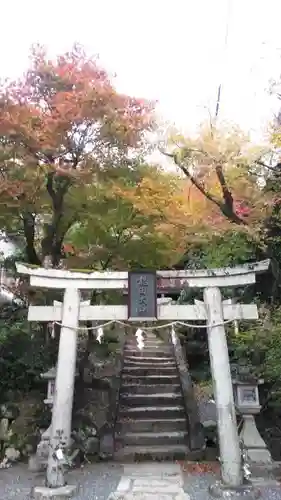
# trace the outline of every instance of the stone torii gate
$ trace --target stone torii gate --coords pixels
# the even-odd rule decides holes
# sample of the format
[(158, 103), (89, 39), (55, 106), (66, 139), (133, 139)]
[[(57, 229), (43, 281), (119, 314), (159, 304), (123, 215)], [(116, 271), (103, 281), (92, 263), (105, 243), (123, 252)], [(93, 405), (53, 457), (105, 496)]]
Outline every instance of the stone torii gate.
[[(204, 302), (193, 305), (161, 304), (157, 306), (158, 314), (156, 319), (163, 321), (192, 321), (205, 320), (207, 324), (208, 342), (218, 421), (218, 428), (221, 462), (221, 472), (223, 484), (232, 488), (241, 486), (243, 482), (241, 461), (228, 352), (224, 323), (226, 321), (259, 319), (256, 305), (252, 304), (247, 305), (223, 303), (220, 287), (238, 287), (255, 283), (256, 274), (268, 270), (269, 260), (237, 267), (207, 270), (157, 271), (157, 278), (168, 285), (172, 280), (182, 287), (204, 288)], [(54, 450), (69, 443), (71, 430), (71, 420), (76, 362), (77, 338), (77, 329), (80, 321), (128, 321), (128, 307), (124, 305), (104, 305), (94, 306), (88, 305), (80, 307), (80, 289), (128, 289), (128, 272), (91, 272), (87, 273), (64, 270), (37, 268), (18, 263), (17, 270), (20, 274), (29, 274), (31, 286), (65, 290), (63, 303), (52, 306), (29, 306), (28, 321), (56, 321), (61, 323), (61, 328), (55, 393), (52, 420), (51, 444), (47, 472), (47, 483), (49, 488), (55, 488), (58, 496), (58, 488), (64, 489), (65, 485), (63, 473), (59, 474)]]

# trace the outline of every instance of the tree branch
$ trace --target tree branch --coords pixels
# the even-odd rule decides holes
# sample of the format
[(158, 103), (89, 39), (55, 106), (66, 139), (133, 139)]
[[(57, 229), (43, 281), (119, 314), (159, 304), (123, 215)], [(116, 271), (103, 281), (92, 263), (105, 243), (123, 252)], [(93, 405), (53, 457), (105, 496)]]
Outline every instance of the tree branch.
[(61, 232), (59, 229), (61, 228), (57, 227), (54, 237), (54, 241), (53, 243), (56, 255), (57, 254), (59, 254), (62, 247), (63, 241), (65, 237), (65, 236), (74, 223), (78, 220), (77, 219), (76, 215), (71, 218)]
[(192, 183), (207, 199), (216, 205), (221, 209), (222, 207), (222, 202), (217, 198), (210, 193), (201, 182), (197, 179), (189, 172), (188, 168), (178, 161), (176, 155), (165, 152), (163, 153), (168, 157), (172, 158), (176, 164), (182, 171), (186, 176), (188, 178), (189, 178)]
[(54, 210), (60, 210), (62, 205), (64, 195), (65, 195), (72, 182), (70, 178), (60, 179), (60, 185), (59, 185), (57, 190), (54, 189), (54, 180), (55, 172), (52, 171), (47, 174), (47, 180), (46, 185), (47, 191), (52, 201), (53, 206)]
[(53, 186), (54, 172), (49, 172), (47, 175), (47, 177), (46, 188), (49, 195), (52, 200), (54, 206), (56, 195), (56, 193)]
[(167, 156), (173, 159), (176, 164), (191, 182), (203, 195), (206, 198), (218, 207), (223, 215), (230, 221), (238, 225), (247, 225), (245, 221), (236, 214), (234, 210), (234, 202), (232, 194), (227, 185), (225, 177), (221, 165), (217, 164), (215, 168), (216, 174), (222, 190), (223, 198), (223, 202), (213, 195), (205, 188), (204, 184), (197, 179), (189, 172), (188, 168), (179, 161), (175, 154), (171, 154), (166, 152), (162, 152)]
[(30, 212), (25, 212), (22, 216), (23, 223), (24, 233), (26, 244), (25, 250), (28, 260), (30, 264), (38, 265), (42, 264), (40, 260), (35, 249), (35, 215)]
[(257, 163), (255, 164), (262, 166), (267, 169), (271, 171), (276, 173), (276, 172), (279, 166), (280, 169), (280, 164), (275, 165), (274, 167), (270, 166), (259, 160), (255, 162)]
[(60, 232), (60, 226), (63, 216), (63, 207), (64, 197), (71, 184), (72, 180), (71, 178), (58, 178), (58, 185), (56, 190), (54, 187), (55, 172), (53, 171), (47, 174), (46, 189), (52, 201), (53, 211), (51, 224), (45, 224), (45, 236), (42, 240), (41, 246), (43, 256), (49, 255), (52, 257), (53, 265), (56, 265), (61, 255), (61, 248), (64, 236), (69, 228), (73, 224), (68, 225), (66, 230)]
[(231, 213), (232, 211), (233, 213), (233, 204), (234, 202), (232, 194), (227, 185), (225, 177), (223, 171), (221, 164), (217, 164), (215, 168), (218, 180), (220, 184), (224, 201), (224, 203)]

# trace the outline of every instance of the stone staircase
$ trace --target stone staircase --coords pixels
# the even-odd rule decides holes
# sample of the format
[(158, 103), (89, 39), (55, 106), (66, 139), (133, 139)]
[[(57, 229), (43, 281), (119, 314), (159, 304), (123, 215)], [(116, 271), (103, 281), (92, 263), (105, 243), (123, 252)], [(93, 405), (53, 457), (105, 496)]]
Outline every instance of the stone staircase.
[(152, 333), (147, 333), (143, 350), (139, 350), (135, 339), (128, 340), (124, 348), (124, 360), (119, 399), (119, 405), (115, 430), (115, 459), (124, 461), (157, 460), (167, 460), (191, 458), (188, 443), (188, 425), (183, 396), (172, 344), (165, 342)]

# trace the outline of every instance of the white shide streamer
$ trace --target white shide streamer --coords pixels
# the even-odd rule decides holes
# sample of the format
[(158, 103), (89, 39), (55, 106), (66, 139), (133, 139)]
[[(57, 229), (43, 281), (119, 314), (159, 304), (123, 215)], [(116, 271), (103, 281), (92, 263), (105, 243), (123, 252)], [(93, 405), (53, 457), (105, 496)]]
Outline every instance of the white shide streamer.
[(171, 333), (171, 337), (173, 345), (175, 345), (177, 341), (176, 338), (176, 333), (173, 325), (172, 324)]
[(137, 345), (140, 350), (142, 350), (144, 346), (144, 342), (143, 331), (139, 328), (138, 328), (135, 334), (135, 335), (137, 339)]
[(99, 327), (97, 330), (97, 335), (96, 339), (101, 345), (102, 337), (104, 336), (104, 332), (102, 327)]

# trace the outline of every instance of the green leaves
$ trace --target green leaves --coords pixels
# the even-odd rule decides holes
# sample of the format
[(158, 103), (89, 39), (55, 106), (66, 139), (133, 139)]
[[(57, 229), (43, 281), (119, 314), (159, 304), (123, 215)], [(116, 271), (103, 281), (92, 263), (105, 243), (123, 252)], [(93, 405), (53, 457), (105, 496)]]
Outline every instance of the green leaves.
[(134, 169), (124, 166), (117, 170), (108, 168), (105, 175), (100, 175), (90, 184), (71, 189), (66, 200), (67, 206), (77, 215), (77, 221), (69, 230), (65, 241), (72, 244), (77, 250), (76, 256), (68, 259), (68, 266), (73, 267), (88, 267), (98, 269), (106, 268), (125, 269), (133, 267), (149, 267), (154, 268), (158, 265), (167, 265), (172, 254), (174, 244), (168, 231), (159, 231), (159, 224), (163, 221), (160, 207), (159, 213), (152, 213), (135, 204), (135, 198), (124, 195), (127, 189), (134, 188), (142, 201), (143, 193), (136, 189), (143, 177), (149, 175), (156, 178), (166, 180), (165, 174), (159, 172), (156, 168), (140, 163), (134, 162)]
[(202, 268), (229, 267), (257, 260), (257, 244), (245, 233), (239, 232), (234, 230), (232, 231), (228, 230), (222, 235), (208, 235), (200, 242), (196, 244), (190, 244), (182, 264), (186, 267), (196, 269)]
[(27, 311), (18, 309), (13, 306), (9, 306), (1, 310), (0, 321), (0, 370), (1, 374), (0, 387), (0, 394), (4, 395), (8, 390), (17, 391), (29, 391), (38, 382), (41, 372), (48, 367), (53, 360), (51, 351), (45, 346), (45, 337), (42, 333), (40, 324), (28, 324), (27, 317)]

